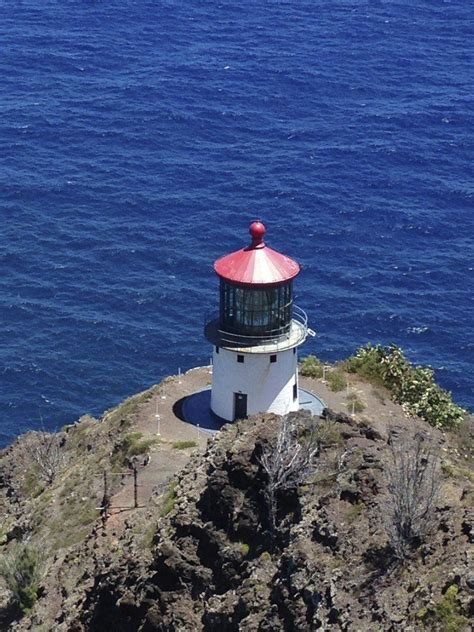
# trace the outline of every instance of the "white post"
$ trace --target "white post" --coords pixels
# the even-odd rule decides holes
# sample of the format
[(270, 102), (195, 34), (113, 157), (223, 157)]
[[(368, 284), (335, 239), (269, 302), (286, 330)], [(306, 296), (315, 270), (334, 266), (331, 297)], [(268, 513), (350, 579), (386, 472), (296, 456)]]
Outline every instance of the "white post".
[(352, 415), (356, 414), (355, 413), (355, 400), (353, 400), (352, 403)]
[(200, 435), (200, 425), (198, 424), (196, 424), (197, 432), (198, 443), (199, 445)]
[(209, 374), (212, 374), (213, 366), (213, 359), (211, 355), (210, 359), (209, 368)]
[(181, 375), (181, 370), (182, 369), (178, 368), (178, 384), (182, 384)]
[(160, 424), (161, 418), (158, 412), (158, 400), (156, 400), (155, 415), (156, 422), (157, 426), (157, 431), (156, 433), (158, 436), (161, 435), (160, 428)]

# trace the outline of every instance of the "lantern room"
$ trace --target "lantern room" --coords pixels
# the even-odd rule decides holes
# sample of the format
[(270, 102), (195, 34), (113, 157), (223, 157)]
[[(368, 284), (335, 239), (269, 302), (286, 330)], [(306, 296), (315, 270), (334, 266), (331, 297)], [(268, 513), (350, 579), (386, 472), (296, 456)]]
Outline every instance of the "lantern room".
[(289, 334), (293, 312), (292, 280), (301, 270), (297, 262), (269, 248), (264, 241), (265, 227), (260, 221), (252, 223), (249, 230), (252, 240), (248, 246), (236, 252), (218, 259), (213, 266), (220, 279), (220, 298), (219, 321), (220, 328), (237, 338), (241, 337), (241, 342), (253, 344), (260, 340), (270, 339)]

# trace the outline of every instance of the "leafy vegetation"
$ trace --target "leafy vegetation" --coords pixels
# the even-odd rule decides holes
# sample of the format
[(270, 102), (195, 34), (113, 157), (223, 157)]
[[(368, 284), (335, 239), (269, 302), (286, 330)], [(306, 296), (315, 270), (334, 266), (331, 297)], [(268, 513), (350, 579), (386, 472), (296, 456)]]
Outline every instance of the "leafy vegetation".
[(446, 591), (442, 599), (434, 606), (429, 606), (421, 609), (417, 614), (417, 619), (421, 621), (425, 626), (429, 626), (431, 630), (434, 623), (444, 632), (460, 632), (468, 626), (469, 620), (465, 615), (458, 598), (458, 585), (452, 584)]
[(321, 378), (323, 374), (323, 366), (320, 360), (316, 356), (312, 355), (308, 355), (307, 357), (303, 358), (300, 363), (299, 370), (300, 375), (307, 377), (317, 378)]
[(143, 433), (139, 432), (131, 432), (124, 435), (122, 439), (115, 447), (115, 452), (112, 459), (114, 467), (120, 467), (124, 465), (128, 459), (132, 458), (132, 457), (147, 453), (152, 445), (156, 444), (156, 439), (143, 439)]
[(33, 465), (27, 472), (25, 475), (22, 487), (22, 492), (26, 495), (32, 498), (36, 498), (42, 494), (45, 489), (44, 485), (40, 483), (36, 465)]
[(337, 371), (332, 371), (327, 374), (326, 378), (329, 388), (334, 392), (338, 392), (344, 390), (347, 386), (347, 380), (343, 372), (339, 370), (335, 370)]
[(169, 487), (169, 490), (164, 500), (164, 503), (160, 513), (161, 516), (165, 516), (169, 514), (173, 509), (175, 504), (176, 498), (176, 493), (175, 489), (177, 484), (176, 482), (172, 482)]
[(434, 380), (434, 373), (430, 368), (413, 366), (405, 357), (401, 349), (394, 345), (386, 346), (369, 344), (358, 349), (356, 353), (346, 361), (345, 368), (350, 372), (356, 373), (376, 384), (384, 385), (393, 395), (395, 401), (401, 404), (407, 414), (418, 415), (433, 426), (443, 429), (452, 429), (458, 427), (463, 420), (465, 411), (453, 402), (450, 393), (437, 385)]
[(246, 543), (242, 543), (240, 546), (240, 551), (243, 556), (247, 556), (249, 553), (250, 548), (248, 544)]
[(363, 412), (366, 406), (355, 392), (352, 392), (347, 395), (346, 401), (347, 400), (346, 404), (348, 409), (352, 414), (357, 413)]
[(337, 423), (331, 420), (325, 420), (318, 424), (315, 431), (316, 437), (320, 444), (327, 446), (340, 445), (343, 441), (341, 433), (339, 427)]
[(25, 614), (30, 611), (37, 599), (39, 583), (39, 558), (36, 550), (27, 545), (20, 544), (0, 560), (0, 574), (3, 578), (7, 586), (12, 593), (14, 601), (20, 612)]
[(142, 439), (142, 432), (133, 432), (125, 435), (123, 439), (122, 444), (124, 450), (129, 457), (143, 454), (147, 452), (151, 446), (155, 443), (155, 439)]
[(172, 444), (172, 448), (180, 450), (197, 447), (197, 443), (194, 441), (190, 440), (184, 441), (177, 441)]

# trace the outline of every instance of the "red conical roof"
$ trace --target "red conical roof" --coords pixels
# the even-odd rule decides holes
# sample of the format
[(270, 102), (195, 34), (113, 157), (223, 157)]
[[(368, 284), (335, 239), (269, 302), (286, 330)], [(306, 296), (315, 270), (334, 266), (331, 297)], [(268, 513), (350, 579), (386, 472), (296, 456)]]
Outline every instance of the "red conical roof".
[(259, 221), (251, 223), (249, 231), (253, 241), (250, 245), (242, 249), (218, 259), (214, 264), (214, 270), (221, 278), (229, 282), (247, 285), (270, 285), (284, 283), (296, 277), (300, 270), (299, 264), (294, 260), (268, 247), (263, 240), (267, 228)]

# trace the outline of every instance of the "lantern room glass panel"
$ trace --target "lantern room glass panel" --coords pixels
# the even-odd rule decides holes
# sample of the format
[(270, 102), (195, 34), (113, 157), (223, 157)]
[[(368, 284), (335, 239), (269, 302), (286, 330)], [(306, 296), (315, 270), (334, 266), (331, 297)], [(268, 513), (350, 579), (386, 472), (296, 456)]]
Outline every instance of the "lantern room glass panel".
[(233, 284), (221, 280), (220, 291), (220, 325), (224, 330), (244, 336), (275, 336), (287, 333), (291, 327), (292, 309), (292, 282), (273, 287), (261, 288), (246, 287)]

